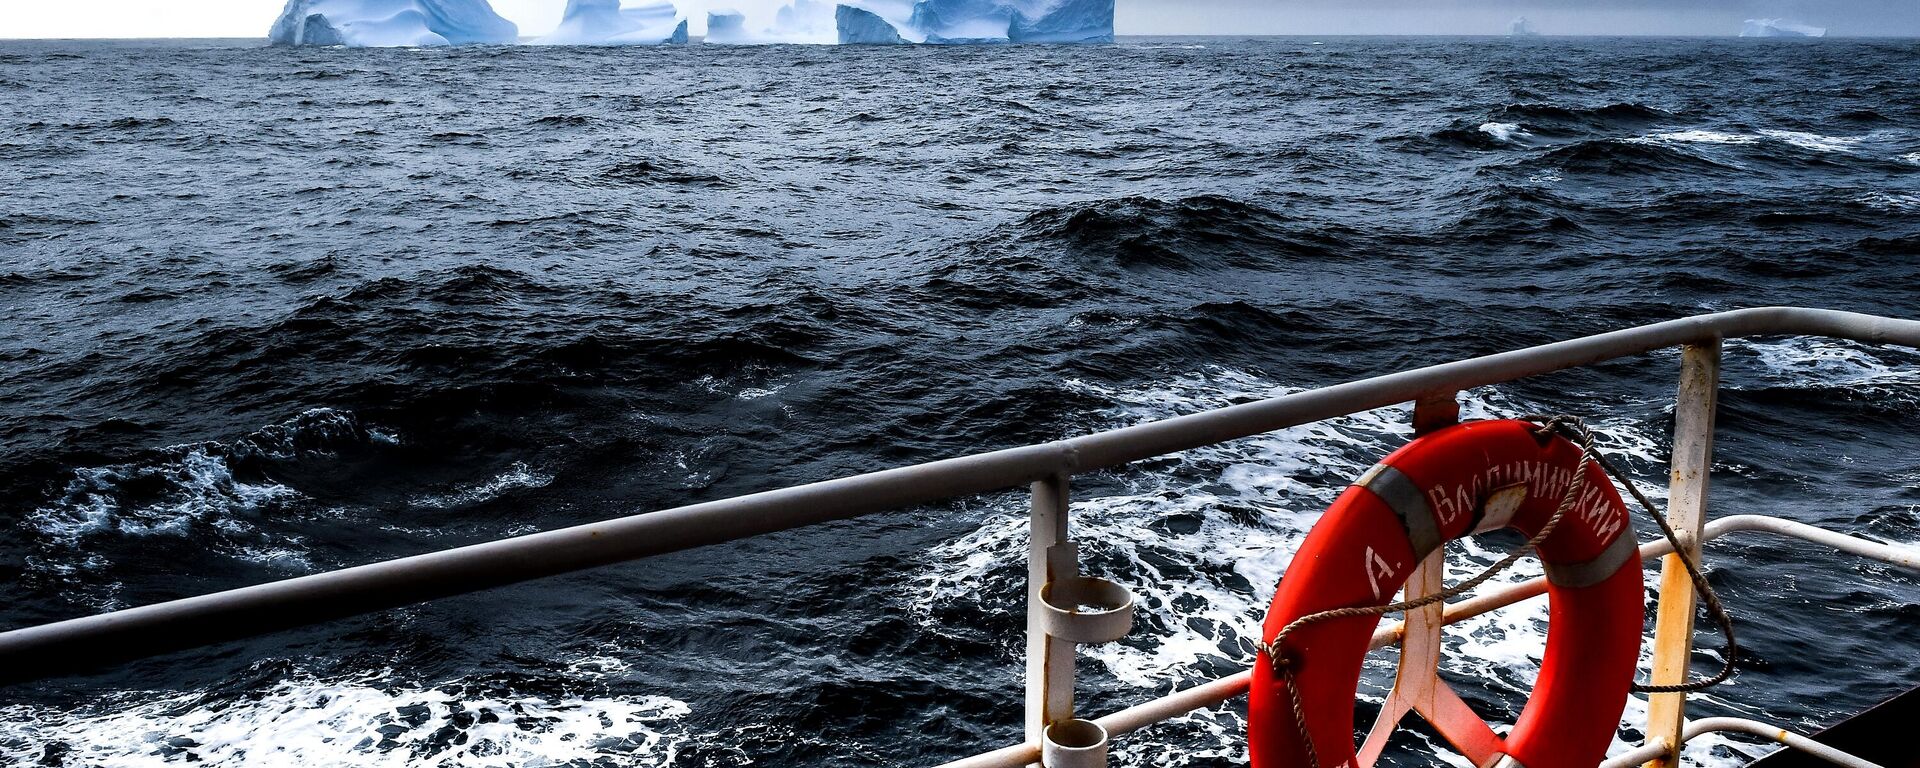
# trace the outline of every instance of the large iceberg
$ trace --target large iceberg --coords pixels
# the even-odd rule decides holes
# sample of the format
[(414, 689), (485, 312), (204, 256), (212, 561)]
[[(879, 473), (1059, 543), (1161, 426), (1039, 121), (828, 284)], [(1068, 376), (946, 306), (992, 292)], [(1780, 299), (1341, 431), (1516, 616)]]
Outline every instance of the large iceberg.
[(512, 44), (518, 41), (517, 26), (496, 14), (487, 0), (289, 0), (269, 31), (269, 41), (276, 45), (340, 45), (356, 47), (384, 47), (477, 44)]
[(902, 14), (868, 0), (845, 5), (835, 12), (840, 43), (885, 41), (891, 35), (904, 41), (947, 44), (1028, 42), (1039, 43), (1107, 43), (1113, 40), (1114, 0), (917, 0)]
[(1749, 19), (1744, 22), (1740, 37), (1774, 37), (1817, 38), (1825, 36), (1826, 29), (1807, 25), (1796, 21), (1780, 18), (1770, 19)]
[(683, 44), (688, 43), (687, 20), (680, 18), (677, 9), (669, 2), (660, 2), (628, 8), (622, 7), (622, 0), (568, 0), (561, 24), (551, 33), (535, 42), (539, 44), (556, 45), (630, 45)]
[(1531, 37), (1539, 35), (1527, 17), (1521, 16), (1514, 19), (1509, 23), (1507, 35), (1511, 37)]
[(837, 5), (835, 11), (837, 42), (841, 44), (904, 44), (908, 42), (891, 23), (872, 11), (847, 5)]

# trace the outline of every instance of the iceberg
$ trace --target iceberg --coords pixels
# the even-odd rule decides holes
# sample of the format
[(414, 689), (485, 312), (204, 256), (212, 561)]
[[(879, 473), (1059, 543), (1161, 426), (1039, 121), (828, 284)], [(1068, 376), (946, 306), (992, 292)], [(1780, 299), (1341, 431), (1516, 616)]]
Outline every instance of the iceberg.
[(553, 32), (534, 42), (543, 45), (636, 45), (683, 44), (688, 41), (687, 20), (679, 18), (679, 13), (671, 3), (659, 2), (628, 8), (622, 6), (621, 0), (568, 0), (561, 23)]
[(837, 5), (835, 11), (836, 40), (840, 44), (861, 44), (865, 45), (904, 44), (909, 42), (901, 36), (894, 25), (872, 11), (847, 5)]
[(747, 34), (745, 16), (737, 11), (725, 10), (721, 11), (709, 11), (707, 21), (707, 30), (704, 41), (708, 43), (731, 44), (749, 44), (753, 42)]
[(1113, 43), (1114, 0), (1061, 0), (1037, 11), (1022, 9), (1015, 12), (1008, 36), (1012, 42), (1055, 43)]
[(1813, 27), (1796, 21), (1780, 18), (1770, 19), (1749, 19), (1744, 22), (1740, 37), (1761, 37), (1816, 38), (1825, 37), (1826, 28)]
[(716, 11), (709, 14), (707, 42), (726, 44), (831, 44), (837, 41), (837, 13), (834, 6), (823, 0), (793, 0), (778, 9), (771, 25), (763, 28), (751, 28), (745, 15), (735, 11)]
[(832, 6), (829, 0), (792, 0), (777, 10), (770, 26), (757, 27), (742, 12), (717, 10), (709, 13), (706, 41), (723, 44), (818, 43), (868, 44), (1111, 43), (1113, 38), (1115, 0), (844, 0)]
[(1527, 37), (1538, 36), (1539, 34), (1532, 26), (1530, 21), (1525, 16), (1521, 16), (1514, 19), (1509, 23), (1507, 35), (1511, 37)]
[(487, 0), (289, 0), (269, 31), (269, 42), (275, 45), (382, 47), (477, 44), (512, 44), (518, 41), (517, 26), (496, 14)]
[(907, 23), (929, 43), (950, 44), (1019, 42), (1036, 43), (1110, 43), (1113, 39), (1114, 0), (918, 0)]

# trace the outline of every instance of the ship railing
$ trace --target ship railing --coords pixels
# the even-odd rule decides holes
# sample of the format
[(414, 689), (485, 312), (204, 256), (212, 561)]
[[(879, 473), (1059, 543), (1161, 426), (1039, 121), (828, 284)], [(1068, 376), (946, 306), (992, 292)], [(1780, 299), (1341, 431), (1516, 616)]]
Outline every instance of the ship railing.
[[(1088, 435), (807, 484), (471, 545), (0, 633), (0, 682), (22, 682), (552, 576), (832, 521), (1027, 486), (1031, 490), (1025, 739), (1017, 744), (945, 764), (949, 768), (1043, 764), (1060, 768), (1104, 765), (1111, 739), (1245, 694), (1252, 673), (1244, 671), (1093, 719), (1076, 717), (1073, 672), (1077, 645), (1122, 637), (1130, 626), (1131, 598), (1122, 586), (1081, 573), (1067, 521), (1071, 476), (1300, 425), (1411, 402), (1416, 432), (1454, 421), (1458, 392), (1673, 347), (1681, 348), (1667, 513), (1682, 543), (1697, 559), (1701, 543), (1735, 531), (1769, 532), (1909, 568), (1920, 569), (1920, 552), (1775, 518), (1741, 514), (1707, 522), (1706, 508), (1723, 339), (1762, 336), (1812, 336), (1920, 348), (1920, 321), (1807, 308), (1769, 307), (1706, 314), (1410, 370)], [(1711, 730), (1752, 733), (1850, 766), (1873, 764), (1776, 727), (1733, 718), (1686, 719), (1684, 692), (1651, 694), (1645, 743), (1605, 762), (1605, 766), (1674, 765), (1686, 740)], [(1696, 595), (1682, 565), (1663, 539), (1642, 545), (1643, 557), (1663, 559), (1650, 679), (1655, 686), (1683, 681), (1691, 658)], [(1543, 594), (1544, 581), (1537, 579), (1447, 604), (1378, 628), (1372, 645), (1433, 652), (1440, 626)], [(1439, 561), (1433, 558), (1416, 569), (1408, 592), (1437, 586)], [(1409, 634), (1409, 620), (1427, 629)]]

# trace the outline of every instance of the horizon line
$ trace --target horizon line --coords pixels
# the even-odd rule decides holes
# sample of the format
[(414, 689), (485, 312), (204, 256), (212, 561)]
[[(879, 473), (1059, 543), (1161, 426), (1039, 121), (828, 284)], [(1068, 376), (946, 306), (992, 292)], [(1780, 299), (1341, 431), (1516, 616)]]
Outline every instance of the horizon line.
[[(1770, 42), (1809, 43), (1825, 40), (1920, 40), (1920, 34), (1823, 36), (1819, 37), (1748, 37), (1737, 34), (1704, 35), (1700, 34), (1622, 33), (1568, 34), (1545, 33), (1517, 36), (1499, 32), (1481, 33), (1421, 34), (1385, 32), (1373, 33), (1336, 33), (1286, 32), (1280, 33), (1237, 34), (1196, 33), (1192, 34), (1114, 34), (1115, 40), (1160, 38), (1169, 39), (1358, 38), (1398, 37), (1413, 38), (1492, 38), (1521, 40), (1546, 38), (1579, 39), (1641, 38), (1656, 39), (1717, 40), (1739, 39)], [(218, 37), (136, 37), (114, 36), (88, 37), (0, 37), (0, 42), (123, 41), (129, 42), (152, 41), (268, 41), (268, 36)], [(807, 46), (838, 46), (842, 43), (758, 43), (754, 44), (715, 44), (730, 47), (758, 47), (782, 45)], [(998, 45), (1059, 45), (1063, 47), (1096, 47), (1100, 44), (990, 43), (963, 47), (976, 47)], [(561, 45), (544, 47), (677, 47), (678, 43), (630, 46)], [(439, 46), (398, 46), (442, 48), (511, 47), (503, 45), (482, 45), (467, 44)], [(703, 36), (690, 36), (690, 41), (705, 41)], [(521, 40), (535, 40), (539, 36), (521, 36)], [(345, 46), (305, 46), (310, 47), (349, 47)]]

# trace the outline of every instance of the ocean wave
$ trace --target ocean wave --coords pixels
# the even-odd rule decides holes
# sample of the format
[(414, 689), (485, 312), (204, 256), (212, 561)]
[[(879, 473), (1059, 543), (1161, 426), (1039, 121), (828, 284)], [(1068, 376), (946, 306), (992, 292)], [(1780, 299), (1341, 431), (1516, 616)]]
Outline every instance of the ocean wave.
[(264, 464), (316, 455), (329, 455), (346, 446), (394, 440), (390, 435), (362, 426), (352, 413), (322, 408), (306, 411), (288, 422), (272, 425), (229, 443), (212, 442), (168, 447), (131, 463), (74, 469), (62, 492), (32, 515), (34, 527), (52, 540), (71, 543), (90, 535), (109, 532), (131, 535), (185, 535), (200, 522), (233, 532), (250, 529), (238, 513), (249, 513), (301, 495), (296, 491), (263, 475)]
[(331, 681), (298, 675), (257, 693), (235, 699), (197, 692), (168, 695), (122, 694), (73, 709), (18, 704), (0, 705), (0, 764), (39, 764), (52, 755), (59, 765), (166, 766), (189, 764), (221, 768), (370, 768), (520, 768), (524, 766), (671, 764), (689, 736), (682, 722), (690, 708), (678, 700), (657, 696), (526, 695), (459, 681), (424, 688), (393, 683), (385, 673)]
[(1827, 390), (1848, 399), (1898, 408), (1920, 405), (1920, 355), (1897, 348), (1873, 347), (1845, 340), (1797, 337), (1778, 341), (1728, 340), (1726, 346), (1730, 357), (1752, 359), (1759, 364), (1759, 381), (1755, 383), (1731, 382), (1729, 386), (1736, 389), (1761, 390)]
[(1254, 203), (1216, 195), (1200, 195), (1171, 200), (1132, 196), (1048, 209), (1028, 215), (1010, 231), (1017, 241), (1064, 247), (1084, 264), (1129, 269), (1162, 268), (1186, 271), (1228, 268), (1254, 268), (1286, 264), (1290, 258), (1328, 258), (1345, 252), (1345, 228), (1320, 222), (1310, 225)]
[(674, 162), (636, 159), (610, 165), (582, 183), (592, 185), (617, 186), (637, 186), (658, 184), (712, 187), (730, 187), (728, 180), (720, 176), (680, 167)]
[(1478, 234), (1485, 237), (1512, 238), (1531, 237), (1533, 242), (1561, 244), (1587, 233), (1588, 229), (1569, 214), (1580, 207), (1540, 187), (1499, 183), (1477, 189), (1461, 197), (1458, 203), (1465, 212), (1450, 224), (1450, 231)]
[[(1430, 134), (1426, 138), (1438, 143), (1478, 149), (1495, 149), (1569, 139), (1600, 140), (1670, 117), (1670, 113), (1642, 105), (1621, 103), (1588, 108), (1559, 106), (1548, 104), (1511, 104), (1492, 110), (1479, 119), (1462, 118), (1453, 121), (1448, 127)], [(1414, 149), (1421, 149), (1433, 142), (1395, 141)]]
[(1920, 193), (1884, 192), (1875, 191), (1864, 195), (1858, 199), (1860, 203), (1872, 208), (1894, 211), (1913, 211), (1920, 210)]
[(1545, 103), (1520, 103), (1503, 106), (1491, 114), (1494, 119), (1521, 122), (1538, 126), (1618, 128), (1674, 118), (1676, 113), (1641, 104), (1628, 102), (1616, 102), (1592, 107), (1571, 107)]
[(277, 464), (335, 457), (341, 452), (395, 442), (397, 437), (364, 425), (350, 412), (320, 407), (229, 442), (209, 442), (165, 447), (124, 463), (72, 469), (62, 488), (28, 515), (25, 522), (36, 535), (39, 554), (29, 558), (30, 566), (72, 586), (89, 601), (104, 607), (117, 607), (118, 584), (94, 584), (82, 575), (109, 571), (119, 555), (141, 550), (138, 540), (158, 537), (192, 543), (198, 549), (257, 564), (298, 572), (311, 569), (303, 537), (271, 533), (262, 521), (293, 511), (308, 496), (272, 477)]
[(1538, 161), (1552, 164), (1567, 172), (1608, 176), (1626, 176), (1683, 172), (1722, 172), (1734, 167), (1695, 153), (1686, 151), (1669, 143), (1618, 139), (1605, 139), (1578, 142), (1551, 150)]
[(1696, 143), (1734, 145), (1754, 144), (1760, 142), (1760, 137), (1749, 134), (1740, 134), (1698, 129), (1688, 129), (1657, 133), (1627, 140), (1644, 143), (1674, 143), (1683, 144)]
[(1477, 130), (1503, 142), (1511, 142), (1517, 139), (1531, 138), (1532, 134), (1528, 132), (1518, 123), (1485, 122), (1478, 126)]
[(1829, 136), (1806, 132), (1779, 130), (1760, 130), (1759, 135), (1796, 147), (1817, 152), (1850, 152), (1867, 137)]

